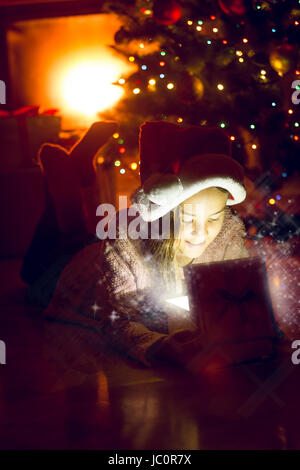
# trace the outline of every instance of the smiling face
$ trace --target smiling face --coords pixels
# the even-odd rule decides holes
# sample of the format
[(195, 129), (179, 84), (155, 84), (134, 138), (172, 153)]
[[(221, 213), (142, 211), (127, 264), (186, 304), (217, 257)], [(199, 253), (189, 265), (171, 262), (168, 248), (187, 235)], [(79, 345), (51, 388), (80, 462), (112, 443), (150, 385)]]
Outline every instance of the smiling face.
[(181, 219), (180, 230), (177, 238), (179, 238), (176, 253), (177, 262), (182, 266), (188, 264), (191, 260), (200, 256), (212, 241), (216, 238), (220, 231), (224, 220), (226, 203), (228, 198), (228, 193), (221, 190), (215, 187), (210, 187), (185, 200), (180, 206), (180, 214)]

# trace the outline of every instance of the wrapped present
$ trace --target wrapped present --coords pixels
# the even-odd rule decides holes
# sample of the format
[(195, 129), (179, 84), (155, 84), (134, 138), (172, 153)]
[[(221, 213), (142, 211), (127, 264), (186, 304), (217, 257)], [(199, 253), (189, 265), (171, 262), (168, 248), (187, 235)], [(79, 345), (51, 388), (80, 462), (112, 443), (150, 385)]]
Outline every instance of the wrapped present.
[(243, 259), (189, 266), (185, 270), (191, 307), (195, 321), (202, 334), (204, 349), (211, 358), (217, 353), (218, 358), (225, 364), (236, 363), (245, 361), (273, 353), (273, 345), (281, 335), (274, 319), (264, 260), (259, 257), (252, 257)]
[(28, 106), (12, 112), (4, 111), (0, 111), (0, 138), (1, 144), (0, 171), (8, 171), (36, 166), (36, 159), (38, 150), (41, 145), (46, 142), (57, 143), (61, 126), (61, 117), (56, 115), (58, 111), (57, 109), (49, 109), (40, 113), (39, 106)]

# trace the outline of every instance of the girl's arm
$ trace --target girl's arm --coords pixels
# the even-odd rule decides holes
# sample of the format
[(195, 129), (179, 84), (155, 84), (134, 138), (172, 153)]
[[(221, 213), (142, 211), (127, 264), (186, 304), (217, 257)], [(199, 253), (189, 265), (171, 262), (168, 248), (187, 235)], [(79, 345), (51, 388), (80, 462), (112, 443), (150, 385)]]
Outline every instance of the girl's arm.
[(153, 292), (151, 291), (150, 276), (132, 243), (129, 239), (122, 240), (118, 239), (113, 241), (107, 240), (103, 243), (101, 257), (101, 271), (98, 295), (106, 299), (105, 313), (102, 318), (101, 325), (102, 331), (109, 340), (111, 345), (128, 356), (146, 365), (151, 366), (148, 355), (149, 349), (153, 350), (153, 344), (168, 336), (168, 328), (165, 314), (162, 307), (153, 297)]

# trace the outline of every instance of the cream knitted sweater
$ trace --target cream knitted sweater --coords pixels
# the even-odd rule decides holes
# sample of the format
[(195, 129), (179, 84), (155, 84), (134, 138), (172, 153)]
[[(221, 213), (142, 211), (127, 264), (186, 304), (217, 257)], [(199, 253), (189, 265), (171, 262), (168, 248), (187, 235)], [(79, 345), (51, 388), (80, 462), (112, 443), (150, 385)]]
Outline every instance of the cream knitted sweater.
[[(150, 346), (177, 328), (194, 328), (188, 313), (166, 302), (167, 298), (183, 295), (185, 291), (183, 272), (179, 267), (179, 281), (167, 290), (153, 260), (147, 251), (145, 241), (119, 238), (91, 244), (75, 255), (65, 268), (58, 281), (55, 292), (48, 307), (44, 312), (45, 318), (95, 329), (113, 346), (133, 359), (147, 366), (151, 365), (147, 352)], [(243, 221), (226, 206), (222, 228), (218, 235), (199, 258), (194, 259), (192, 263), (202, 263), (247, 257), (250, 256), (244, 245), (245, 229)], [(143, 243), (144, 256), (140, 255), (141, 247), (140, 243)]]

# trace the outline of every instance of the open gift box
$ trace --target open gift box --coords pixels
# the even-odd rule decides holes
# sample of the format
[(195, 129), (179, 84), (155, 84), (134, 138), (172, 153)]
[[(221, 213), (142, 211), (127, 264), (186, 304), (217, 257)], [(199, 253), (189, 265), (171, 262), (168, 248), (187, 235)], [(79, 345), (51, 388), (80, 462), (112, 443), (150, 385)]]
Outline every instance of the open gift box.
[(198, 358), (198, 363), (208, 364), (215, 363), (222, 366), (249, 361), (260, 358), (273, 357), (276, 352), (275, 345), (281, 335), (280, 331), (275, 323), (267, 279), (264, 259), (256, 257), (242, 259), (187, 266), (184, 271), (192, 316), (201, 333), (203, 345), (203, 351)]

